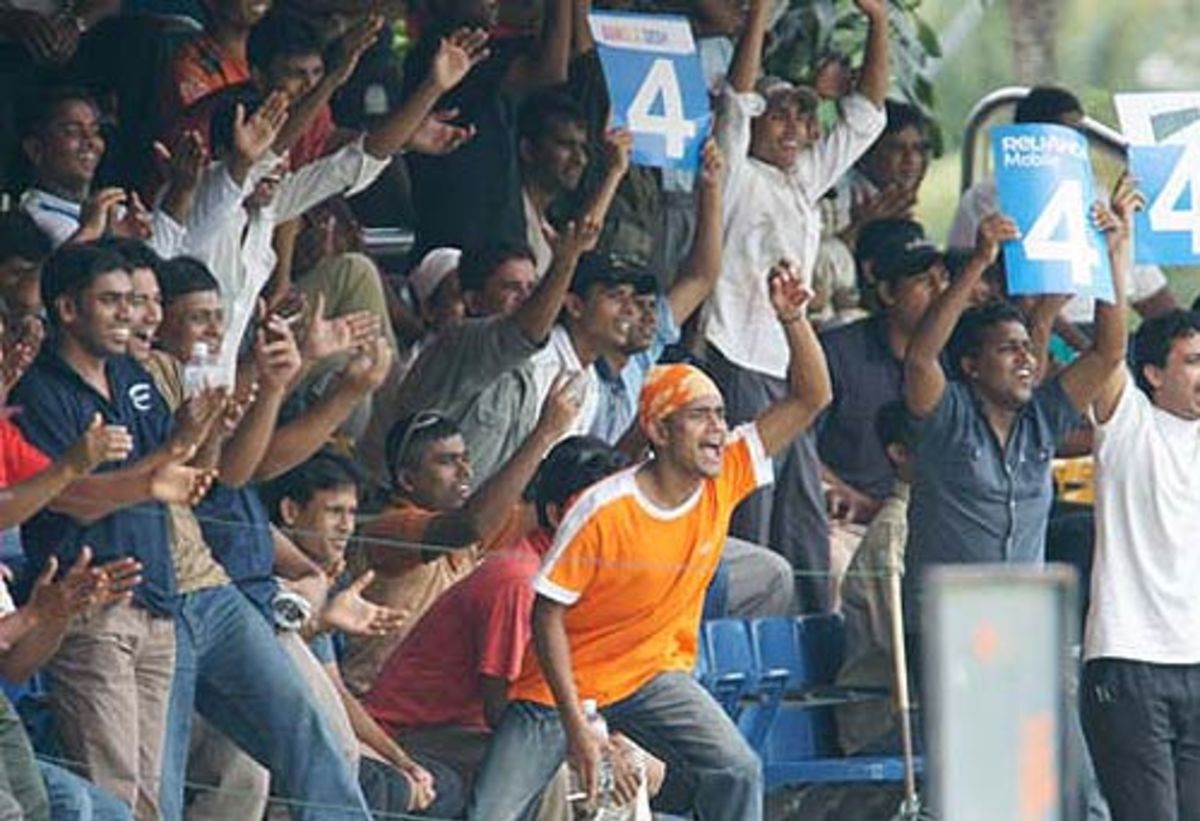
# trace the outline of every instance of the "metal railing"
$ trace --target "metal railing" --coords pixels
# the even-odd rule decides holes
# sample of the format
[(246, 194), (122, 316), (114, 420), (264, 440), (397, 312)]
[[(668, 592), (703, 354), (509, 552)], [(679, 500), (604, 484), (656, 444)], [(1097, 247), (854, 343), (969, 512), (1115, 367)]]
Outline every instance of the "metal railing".
[[(1010, 86), (998, 89), (982, 97), (974, 106), (967, 118), (962, 147), (960, 191), (966, 191), (976, 179), (977, 171), (990, 169), (990, 154), (987, 143), (987, 129), (993, 124), (1011, 121), (1011, 110), (1030, 90), (1021, 86)], [(1103, 123), (1086, 116), (1077, 128), (1087, 136), (1092, 149), (1117, 159), (1123, 160), (1127, 150), (1127, 141), (1119, 132)]]

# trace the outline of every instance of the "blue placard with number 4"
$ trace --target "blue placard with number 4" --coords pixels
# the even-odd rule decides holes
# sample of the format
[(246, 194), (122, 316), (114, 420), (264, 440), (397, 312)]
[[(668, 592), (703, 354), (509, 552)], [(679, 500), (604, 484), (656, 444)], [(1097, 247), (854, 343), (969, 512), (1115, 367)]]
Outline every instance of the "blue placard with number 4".
[(690, 25), (686, 17), (671, 15), (652, 15), (596, 12), (589, 15), (591, 29), (603, 67), (611, 102), (612, 126), (630, 129), (634, 138), (632, 159), (637, 164), (669, 168), (695, 169), (699, 165), (700, 148), (709, 130), (711, 117), (708, 94)]
[(1139, 264), (1200, 264), (1200, 144), (1165, 144), (1156, 146), (1131, 146), (1129, 150), (1130, 169), (1146, 199), (1146, 206), (1135, 214), (1135, 261)]
[(1112, 302), (1114, 294), (1106, 242), (1089, 217), (1094, 199), (1094, 186), (1087, 141), (1079, 132), (1057, 125), (1015, 125), (994, 128), (991, 133), (998, 198), (1001, 211), (1015, 222), (1022, 238), (1004, 244), (1004, 259), (1010, 295), (1059, 294), (1080, 294)]

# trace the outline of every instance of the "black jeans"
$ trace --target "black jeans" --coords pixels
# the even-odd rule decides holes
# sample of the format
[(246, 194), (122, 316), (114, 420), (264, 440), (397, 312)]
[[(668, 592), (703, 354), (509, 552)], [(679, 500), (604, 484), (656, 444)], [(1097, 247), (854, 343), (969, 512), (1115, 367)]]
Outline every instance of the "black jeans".
[(1086, 663), (1082, 679), (1081, 706), (1084, 731), (1102, 790), (1109, 805), (1113, 821), (1200, 821), (1200, 665), (1164, 665), (1113, 659), (1099, 659)]

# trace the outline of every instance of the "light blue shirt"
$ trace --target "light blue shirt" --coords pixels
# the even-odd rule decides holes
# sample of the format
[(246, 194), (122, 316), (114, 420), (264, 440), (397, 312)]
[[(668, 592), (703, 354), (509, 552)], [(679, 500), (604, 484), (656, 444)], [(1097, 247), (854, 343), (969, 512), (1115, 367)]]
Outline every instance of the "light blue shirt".
[(638, 398), (648, 372), (657, 362), (666, 347), (679, 341), (681, 331), (676, 322), (667, 299), (660, 294), (657, 304), (658, 323), (656, 335), (648, 349), (632, 356), (619, 374), (613, 374), (606, 360), (602, 357), (596, 361), (595, 366), (599, 379), (599, 402), (591, 433), (614, 446), (627, 431), (636, 418)]

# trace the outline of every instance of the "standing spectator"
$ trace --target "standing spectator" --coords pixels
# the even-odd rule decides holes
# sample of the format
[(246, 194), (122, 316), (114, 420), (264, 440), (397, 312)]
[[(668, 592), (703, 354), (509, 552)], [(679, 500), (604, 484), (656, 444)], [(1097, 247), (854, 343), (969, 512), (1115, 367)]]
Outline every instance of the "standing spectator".
[(1083, 725), (1097, 775), (1114, 821), (1150, 818), (1183, 821), (1200, 817), (1200, 783), (1194, 751), (1200, 741), (1200, 610), (1195, 592), (1200, 580), (1200, 559), (1194, 538), (1200, 527), (1200, 488), (1195, 468), (1200, 455), (1200, 314), (1177, 311), (1144, 322), (1135, 335), (1132, 378), (1123, 368), (1114, 373), (1096, 401), (1096, 552), (1091, 580), (1092, 591), (1085, 635), (1085, 665), (1081, 691)]
[[(650, 373), (639, 400), (639, 421), (655, 452), (650, 461), (594, 485), (570, 507), (536, 582), (533, 626), (535, 649), (509, 694), (510, 702), (490, 747), (470, 802), (469, 819), (520, 818), (566, 757), (579, 774), (591, 799), (596, 798), (602, 751), (583, 714), (581, 698), (595, 698), (608, 723), (653, 754), (679, 767), (694, 786), (693, 805), (703, 821), (756, 821), (764, 814), (761, 763), (720, 707), (691, 676), (704, 595), (719, 560), (733, 508), (753, 490), (771, 481), (771, 457), (804, 431), (830, 399), (830, 386), (820, 346), (805, 316), (810, 293), (791, 269), (780, 265), (771, 274), (771, 301), (788, 343), (790, 392), (752, 423), (728, 432), (720, 390), (704, 373), (689, 365), (662, 366)], [(618, 795), (627, 800), (635, 793), (618, 755)]]
[[(555, 531), (571, 501), (589, 486), (624, 467), (627, 460), (614, 450), (593, 438), (571, 437), (556, 445), (540, 467), (531, 487), (539, 527), (490, 554), (477, 569), (449, 589), (416, 624), (411, 633), (388, 658), (364, 703), (373, 716), (408, 747), (452, 763), (470, 786), (483, 759), (489, 741), (508, 704), (508, 688), (518, 677), (532, 636), (530, 625), (535, 595), (532, 583), (552, 544)], [(557, 798), (560, 816), (566, 808), (564, 796), (547, 793), (541, 807)]]
[[(810, 281), (822, 230), (817, 201), (871, 144), (884, 126), (883, 104), (888, 84), (888, 38), (886, 5), (876, 0), (855, 0), (870, 22), (865, 60), (857, 92), (842, 100), (840, 121), (819, 139), (814, 98), (786, 82), (767, 78), (757, 82), (771, 4), (763, 0), (754, 0), (730, 70), (717, 134), (728, 164), (723, 275), (716, 287), (706, 331), (711, 368), (726, 397), (731, 420), (748, 421), (788, 391), (786, 345), (777, 324), (769, 321), (771, 307), (764, 274), (783, 259), (799, 265), (803, 280)], [(760, 493), (741, 507), (734, 521), (734, 534), (779, 551), (808, 574), (799, 587), (803, 610), (826, 610), (830, 603), (829, 581), (819, 575), (829, 567), (829, 543), (814, 439), (807, 435), (791, 443), (778, 460), (778, 481), (773, 490)], [(773, 506), (773, 498), (788, 501)]]
[(901, 399), (904, 358), (913, 335), (930, 306), (947, 287), (948, 277), (942, 255), (925, 236), (921, 225), (907, 220), (876, 220), (862, 231), (860, 262), (875, 284), (882, 313), (821, 334), (834, 387), (834, 402), (819, 424), (818, 445), (829, 489), (826, 496), (829, 515), (839, 522), (865, 524), (870, 522), (884, 500), (890, 495), (895, 473), (882, 444), (874, 437), (864, 436), (882, 406)]
[(164, 503), (194, 504), (208, 490), (208, 474), (183, 465), (198, 444), (184, 431), (171, 432), (171, 414), (148, 373), (126, 355), (130, 334), (132, 284), (124, 260), (110, 251), (84, 246), (59, 250), (44, 266), (41, 288), (53, 335), (12, 396), (26, 410), (16, 421), (31, 443), (52, 458), (62, 456), (98, 414), (109, 423), (126, 426), (134, 441), (128, 459), (74, 484), (71, 493), (58, 498), (25, 525), (21, 538), (35, 573), (53, 556), (61, 563), (72, 563), (87, 544), (101, 563), (132, 556), (143, 565), (143, 578), (130, 603), (115, 605), (91, 617), (72, 622), (46, 669), (51, 685), (51, 705), (66, 753), (85, 775), (133, 807), (139, 820), (157, 818), (160, 763), (175, 656), (174, 616), (178, 603)]
[(470, 448), (454, 422), (433, 412), (423, 412), (397, 424), (388, 435), (386, 450), (394, 497), (386, 510), (364, 529), (367, 565), (377, 574), (377, 581), (364, 592), (368, 599), (408, 613), (407, 621), (391, 636), (350, 641), (344, 664), (352, 689), (364, 693), (376, 679), (381, 665), (411, 628), (447, 589), (474, 569), (490, 547), (500, 547), (529, 529), (525, 512), (516, 506), (543, 456), (570, 429), (579, 410), (579, 397), (573, 380), (560, 378), (552, 387), (531, 433), (506, 463), (472, 492), (473, 471)]
[[(573, 0), (546, 0), (541, 31), (533, 45), (520, 38), (496, 38), (488, 57), (472, 70), (460, 87), (444, 97), (444, 106), (475, 127), (476, 136), (459, 151), (442, 157), (416, 156), (409, 159), (414, 202), (419, 203), (414, 253), (418, 259), (430, 248), (444, 246), (467, 248), (496, 243), (509, 244), (521, 242), (525, 236), (516, 140), (516, 96), (566, 82), (571, 40)], [(493, 0), (433, 0), (429, 5), (430, 17), (403, 69), (405, 95), (427, 80), (440, 38), (464, 26), (489, 30), (495, 25), (499, 4)]]
[[(964, 312), (976, 283), (998, 255), (1001, 242), (1017, 239), (1017, 229), (1010, 219), (996, 214), (982, 221), (976, 251), (961, 276), (932, 304), (910, 342), (905, 361), (904, 401), (916, 424), (915, 474), (909, 514), (905, 608), (911, 619), (920, 610), (919, 581), (925, 568), (935, 564), (992, 562), (1039, 563), (1044, 560), (1045, 537), (1053, 493), (1050, 465), (1059, 439), (1078, 425), (1079, 419), (1124, 360), (1126, 345), (1125, 289), (1128, 259), (1120, 255), (1120, 222), (1132, 217), (1133, 189), (1125, 182), (1114, 200), (1119, 219), (1100, 202), (1093, 207), (1094, 224), (1108, 232), (1116, 302), (1098, 305), (1096, 345), (1066, 368), (1039, 384), (1039, 355), (1024, 314), (1009, 303), (996, 303)], [(942, 353), (954, 334), (948, 357), (959, 376), (949, 380), (942, 366)], [(1062, 301), (1043, 298), (1043, 305)]]

